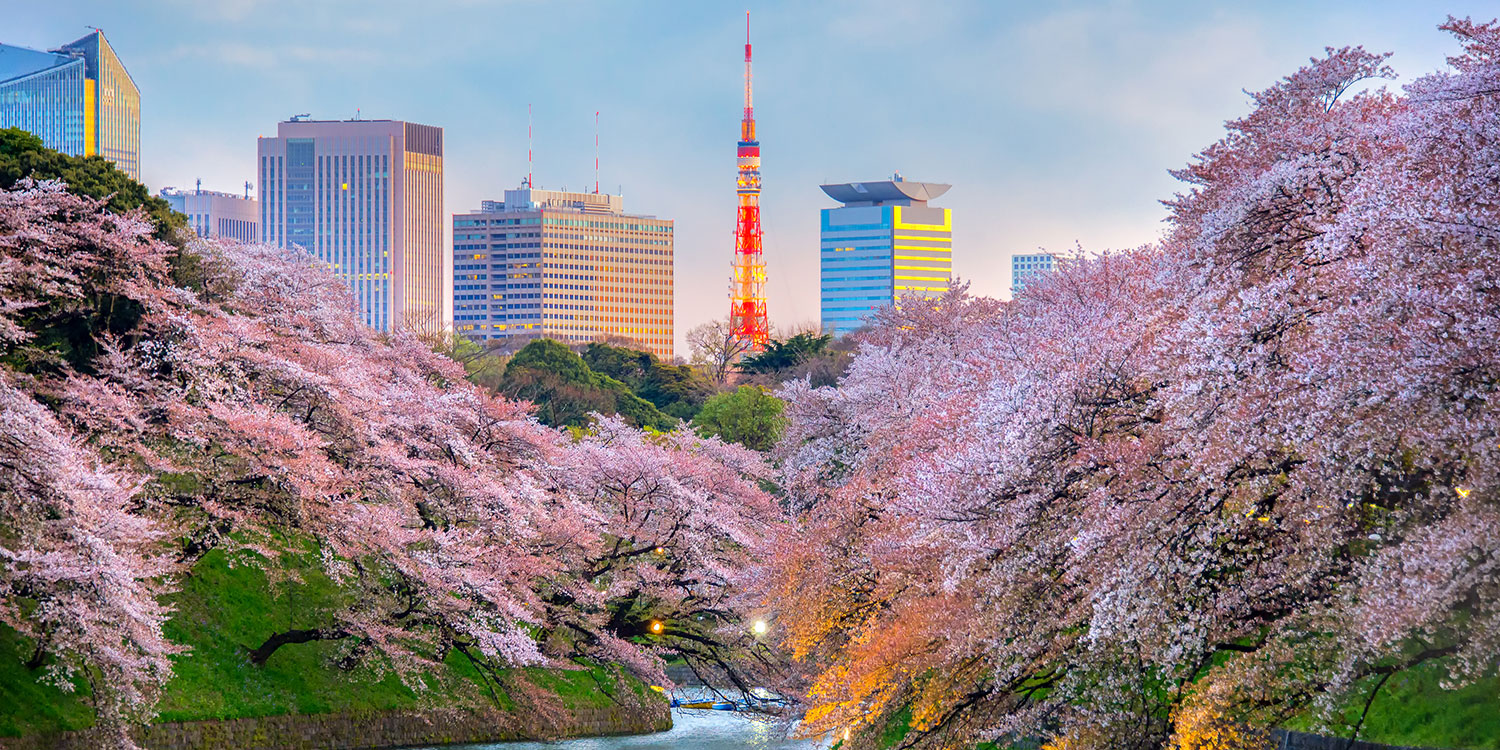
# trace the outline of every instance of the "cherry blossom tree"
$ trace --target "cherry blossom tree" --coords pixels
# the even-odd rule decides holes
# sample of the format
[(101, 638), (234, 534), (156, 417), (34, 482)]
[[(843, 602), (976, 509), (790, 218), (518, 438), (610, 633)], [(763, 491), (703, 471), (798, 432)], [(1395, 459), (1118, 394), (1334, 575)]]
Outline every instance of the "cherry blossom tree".
[(495, 397), (466, 381), (464, 368), (409, 331), (386, 334), (362, 326), (347, 286), (301, 251), (201, 240), (187, 249), (201, 268), (200, 288), (173, 287), (164, 246), (141, 214), (117, 215), (54, 184), (25, 184), (0, 194), (0, 504), (0, 585), (7, 593), (0, 617), (36, 650), (35, 665), (63, 684), (90, 678), (102, 725), (124, 746), (129, 722), (146, 719), (178, 649), (162, 637), (163, 595), (210, 549), (265, 569), (274, 586), (289, 572), (275, 561), (293, 544), (311, 543), (348, 602), (319, 623), (276, 632), (245, 653), (252, 665), (309, 641), (338, 641), (343, 665), (395, 670), (418, 687), (434, 661), (458, 651), (515, 697), (541, 695), (501, 668), (527, 665), (570, 666), (573, 658), (608, 659), (659, 681), (661, 653), (679, 651), (724, 666), (754, 652), (730, 600), (736, 579), (780, 511), (758, 484), (768, 473), (757, 454), (684, 432), (647, 436), (608, 418), (580, 438), (539, 425), (527, 404)]
[(1255, 109), (1178, 175), (1191, 189), (1169, 201), (1170, 231), (1159, 245), (1071, 261), (1008, 303), (971, 298), (961, 288), (927, 305), (906, 305), (877, 319), (839, 388), (785, 387), (790, 425), (778, 453), (799, 524), (777, 541), (759, 589), (792, 656), (808, 667), (806, 732), (850, 731), (849, 747), (870, 747), (895, 711), (911, 708), (909, 746), (938, 746), (1013, 733), (1055, 736), (1059, 747), (1155, 748), (1177, 730), (1186, 747), (1209, 731), (1246, 738), (1308, 706), (1330, 711), (1412, 665), (1437, 660), (1459, 684), (1492, 669), (1500, 657), (1500, 508), (1495, 478), (1500, 475), (1500, 211), (1491, 199), (1500, 128), (1500, 36), (1496, 25), (1449, 20), (1464, 49), (1447, 72), (1420, 78), (1399, 95), (1369, 85), (1391, 75), (1383, 55), (1338, 48), (1251, 99)]

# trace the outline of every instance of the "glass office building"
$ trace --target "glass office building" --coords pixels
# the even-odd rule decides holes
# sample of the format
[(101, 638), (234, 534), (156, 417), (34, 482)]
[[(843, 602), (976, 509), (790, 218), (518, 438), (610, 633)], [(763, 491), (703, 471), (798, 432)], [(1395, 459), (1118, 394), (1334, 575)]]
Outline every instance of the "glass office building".
[(1018, 293), (1024, 288), (1028, 278), (1054, 270), (1056, 266), (1056, 256), (1051, 253), (1040, 252), (1029, 254), (1018, 254), (1012, 256), (1012, 296)]
[(270, 245), (304, 248), (350, 284), (365, 323), (384, 332), (402, 328), (431, 334), (452, 328), (451, 267), (443, 236), (443, 130), (437, 127), (390, 120), (296, 121), (279, 122), (277, 138), (259, 138), (257, 166), (260, 184), (260, 238)]
[(663, 359), (673, 357), (674, 227), (672, 220), (623, 213), (622, 196), (523, 188), (505, 191), (503, 201), (483, 201), (480, 211), (453, 215), (455, 330), (477, 341), (521, 342), (541, 336), (568, 343), (583, 343), (607, 337), (627, 337)]
[(876, 309), (897, 304), (904, 295), (931, 297), (947, 292), (952, 279), (952, 210), (927, 204), (950, 190), (951, 185), (905, 181), (898, 175), (891, 181), (822, 185), (823, 191), (843, 206), (822, 209), (820, 226), (821, 330), (837, 336), (858, 329)]
[(131, 77), (101, 32), (97, 31), (47, 53), (0, 43), (0, 127), (18, 127), (39, 136), (47, 147), (75, 156), (101, 155), (135, 180), (140, 180), (140, 95)]

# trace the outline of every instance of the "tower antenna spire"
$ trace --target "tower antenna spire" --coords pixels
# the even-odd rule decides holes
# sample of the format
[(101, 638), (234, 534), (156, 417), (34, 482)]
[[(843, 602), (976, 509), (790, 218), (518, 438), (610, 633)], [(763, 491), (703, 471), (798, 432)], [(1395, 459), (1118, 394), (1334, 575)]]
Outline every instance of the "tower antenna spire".
[(596, 182), (594, 194), (600, 194), (599, 173), (599, 111), (596, 111), (595, 116), (595, 172)]
[(532, 104), (528, 102), (528, 173), (526, 181), (526, 187), (530, 189), (534, 188), (533, 177), (533, 140), (532, 117)]
[(730, 326), (732, 334), (751, 351), (763, 351), (769, 337), (769, 329), (765, 291), (766, 269), (762, 252), (762, 228), (759, 201), (761, 192), (760, 149), (753, 112), (750, 28), (749, 11), (746, 12), (746, 29), (744, 87), (744, 105), (740, 139), (737, 145), (737, 188), (738, 207), (735, 234), (735, 252), (730, 298)]

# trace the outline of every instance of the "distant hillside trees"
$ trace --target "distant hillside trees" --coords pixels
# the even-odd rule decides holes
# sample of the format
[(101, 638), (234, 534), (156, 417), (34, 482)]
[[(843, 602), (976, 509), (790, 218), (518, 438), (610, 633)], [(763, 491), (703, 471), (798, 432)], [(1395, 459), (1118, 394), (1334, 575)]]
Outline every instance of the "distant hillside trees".
[[(627, 384), (608, 375), (594, 371), (585, 360), (562, 343), (549, 339), (539, 339), (528, 344), (516, 353), (507, 364), (499, 389), (507, 397), (532, 401), (538, 421), (554, 427), (587, 427), (593, 414), (618, 415), (633, 426), (666, 431), (678, 426), (680, 420), (661, 411), (651, 402), (636, 395)], [(599, 359), (617, 359), (611, 355)]]
[(596, 342), (588, 345), (581, 355), (585, 363), (595, 372), (606, 375), (624, 383), (638, 396), (652, 403), (662, 412), (686, 421), (691, 419), (716, 390), (713, 384), (690, 366), (664, 363), (652, 353)]

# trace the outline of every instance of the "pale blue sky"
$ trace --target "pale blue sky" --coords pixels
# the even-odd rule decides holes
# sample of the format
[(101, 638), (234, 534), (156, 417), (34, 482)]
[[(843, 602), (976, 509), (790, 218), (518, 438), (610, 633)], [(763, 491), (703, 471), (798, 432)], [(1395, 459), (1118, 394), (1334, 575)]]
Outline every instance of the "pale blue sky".
[(87, 25), (102, 27), (143, 92), (142, 171), (147, 185), (236, 190), (252, 175), (256, 135), (274, 135), (277, 121), (304, 111), (318, 118), (395, 118), (441, 126), (446, 130), (446, 209), (466, 211), (516, 185), (526, 172), (526, 106), (535, 104), (537, 183), (544, 187), (593, 187), (593, 112), (602, 111), (602, 182), (606, 190), (624, 189), (626, 210), (677, 220), (677, 333), (725, 312), (734, 212), (734, 145), (738, 132), (744, 9), (753, 13), (757, 112), (763, 149), (764, 215), (772, 322), (782, 327), (817, 320), (817, 209), (831, 204), (817, 187), (821, 182), (883, 179), (899, 169), (906, 178), (954, 184), (940, 203), (954, 210), (955, 268), (980, 294), (1007, 295), (1011, 253), (1082, 246), (1088, 250), (1139, 245), (1159, 235), (1163, 200), (1179, 187), (1166, 173), (1221, 135), (1223, 121), (1246, 112), (1244, 89), (1261, 89), (1331, 44), (1390, 51), (1403, 80), (1442, 66), (1456, 46), (1436, 27), (1447, 15), (1500, 16), (1500, 2), (989, 2), (848, 0), (836, 2), (489, 2), (450, 0), (186, 0), (128, 1), (0, 0), (0, 41), (45, 49), (83, 35)]

